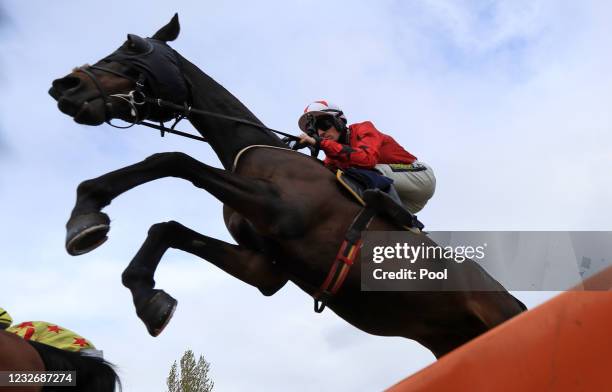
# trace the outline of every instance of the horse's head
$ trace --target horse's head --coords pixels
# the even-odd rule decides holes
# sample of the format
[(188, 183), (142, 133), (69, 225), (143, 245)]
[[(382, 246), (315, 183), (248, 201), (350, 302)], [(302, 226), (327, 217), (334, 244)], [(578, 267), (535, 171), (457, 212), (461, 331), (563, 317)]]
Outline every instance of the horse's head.
[(180, 30), (178, 15), (174, 15), (171, 21), (154, 34), (151, 38), (143, 38), (129, 33), (126, 41), (115, 51), (91, 66), (87, 65), (76, 68), (67, 76), (53, 81), (49, 93), (58, 103), (59, 109), (79, 123), (90, 125), (99, 125), (112, 119), (119, 119), (132, 123), (147, 119), (155, 121), (165, 121), (173, 117), (173, 112), (155, 105), (155, 99), (161, 99), (180, 104), (189, 102), (189, 87), (183, 75), (180, 56), (165, 43), (176, 39)]

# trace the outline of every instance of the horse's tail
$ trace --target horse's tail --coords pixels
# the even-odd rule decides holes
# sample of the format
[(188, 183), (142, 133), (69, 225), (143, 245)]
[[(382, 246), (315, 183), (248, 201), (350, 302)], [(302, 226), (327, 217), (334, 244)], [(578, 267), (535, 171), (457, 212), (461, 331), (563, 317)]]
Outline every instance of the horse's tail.
[(60, 349), (44, 344), (32, 341), (28, 341), (39, 354), (45, 366), (45, 369), (49, 371), (76, 371), (76, 386), (73, 391), (102, 392), (114, 392), (117, 384), (121, 388), (120, 380), (112, 364), (101, 358), (93, 356), (80, 352), (74, 352)]

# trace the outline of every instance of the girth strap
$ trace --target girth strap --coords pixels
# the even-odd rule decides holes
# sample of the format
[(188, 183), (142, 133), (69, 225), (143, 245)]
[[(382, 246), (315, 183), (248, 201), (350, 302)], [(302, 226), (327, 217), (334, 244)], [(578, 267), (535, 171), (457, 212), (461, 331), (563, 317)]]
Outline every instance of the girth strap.
[(370, 223), (376, 213), (374, 209), (367, 207), (363, 207), (347, 230), (346, 234), (330, 270), (324, 282), (314, 296), (314, 308), (315, 312), (320, 313), (324, 310), (329, 299), (338, 292), (347, 276), (349, 271), (357, 256), (362, 245), (361, 235), (362, 231), (366, 230)]

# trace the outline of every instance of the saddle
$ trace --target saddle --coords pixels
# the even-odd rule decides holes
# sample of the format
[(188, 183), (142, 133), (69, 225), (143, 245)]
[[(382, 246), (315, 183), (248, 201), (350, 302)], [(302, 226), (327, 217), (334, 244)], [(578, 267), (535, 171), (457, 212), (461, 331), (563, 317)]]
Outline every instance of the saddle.
[(371, 208), (379, 215), (384, 216), (392, 222), (402, 227), (407, 230), (419, 232), (424, 228), (424, 224), (417, 219), (417, 216), (408, 211), (402, 204), (395, 200), (388, 194), (380, 189), (373, 189), (358, 175), (350, 171), (343, 171), (338, 169), (336, 173), (336, 177), (341, 186), (351, 194), (355, 200), (363, 206)]

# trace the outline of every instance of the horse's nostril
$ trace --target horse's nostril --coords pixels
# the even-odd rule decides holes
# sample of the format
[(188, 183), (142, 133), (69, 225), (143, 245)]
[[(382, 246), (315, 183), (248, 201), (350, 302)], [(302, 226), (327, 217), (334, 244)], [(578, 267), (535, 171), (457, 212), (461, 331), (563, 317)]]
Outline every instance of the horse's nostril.
[(66, 76), (66, 77), (59, 79), (54, 80), (52, 83), (52, 88), (58, 92), (62, 93), (79, 86), (81, 81), (80, 79), (74, 76)]

